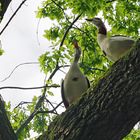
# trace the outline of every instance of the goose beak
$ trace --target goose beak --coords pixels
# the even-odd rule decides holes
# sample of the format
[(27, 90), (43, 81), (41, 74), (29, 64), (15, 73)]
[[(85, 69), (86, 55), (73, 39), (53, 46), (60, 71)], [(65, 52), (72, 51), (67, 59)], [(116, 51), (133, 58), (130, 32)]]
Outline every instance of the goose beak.
[(86, 21), (92, 22), (94, 20), (92, 19), (86, 19)]

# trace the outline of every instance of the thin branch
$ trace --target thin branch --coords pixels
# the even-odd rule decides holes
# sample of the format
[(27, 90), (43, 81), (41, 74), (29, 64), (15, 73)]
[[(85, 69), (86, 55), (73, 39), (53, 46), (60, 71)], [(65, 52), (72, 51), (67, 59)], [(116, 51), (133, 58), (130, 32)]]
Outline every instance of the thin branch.
[[(16, 133), (17, 135), (18, 137), (19, 135), (22, 131), (30, 122), (34, 117), (36, 114), (38, 110), (41, 106), (41, 105), (44, 100), (46, 91), (48, 86), (46, 85), (44, 88), (43, 94), (41, 96), (36, 104), (36, 105), (33, 112), (31, 114), (19, 128)], [(58, 62), (54, 70), (50, 76), (49, 77), (47, 81), (53, 78), (53, 77), (59, 68), (64, 67), (62, 66), (58, 66)], [(52, 113), (52, 111), (47, 112), (50, 113)]]
[(110, 0), (106, 1), (106, 3), (110, 3), (115, 1), (117, 0)]
[(66, 67), (70, 67), (70, 65), (63, 65), (59, 66), (59, 69), (63, 67), (63, 68)]
[(17, 131), (16, 134), (18, 137), (22, 131), (30, 122), (34, 117), (36, 114), (36, 113), (41, 106), (44, 100), (46, 91), (47, 89), (47, 83), (46, 86), (45, 85), (43, 93), (38, 100), (38, 102), (37, 102), (35, 107), (34, 110), (27, 119), (28, 120), (24, 120), (26, 121), (22, 123), (24, 124), (21, 124), (21, 125)]
[(60, 71), (65, 74), (66, 74), (66, 72), (60, 69), (58, 70)]
[(0, 81), (1, 82), (3, 82), (10, 78), (11, 76), (18, 67), (25, 65), (38, 64), (40, 63), (38, 62), (25, 62), (27, 63), (23, 63), (19, 64), (16, 66), (15, 67), (7, 77)]
[[(79, 19), (82, 14), (81, 12), (81, 14), (77, 16), (67, 29), (64, 35), (60, 44), (59, 49), (62, 45), (63, 46), (64, 41), (69, 31), (77, 20)], [(58, 65), (59, 60), (58, 58), (55, 69), (54, 70), (48, 79), (48, 80), (52, 79), (52, 78), (60, 67)]]
[(53, 3), (63, 11), (65, 10), (58, 4), (53, 0), (51, 0)]
[(0, 36), (2, 34), (9, 24), (14, 17), (22, 6), (27, 0), (23, 0), (16, 10), (10, 18), (4, 27), (0, 32)]
[[(64, 102), (60, 102), (56, 107), (49, 111), (37, 111), (35, 115), (39, 114), (40, 113), (52, 113), (56, 114), (54, 111)], [(57, 115), (58, 115), (58, 114), (57, 113)]]
[(55, 74), (60, 68), (64, 67), (68, 67), (70, 65), (58, 66), (58, 60), (56, 66), (54, 70), (49, 77), (48, 80), (52, 79)]
[[(58, 105), (58, 103), (56, 102), (50, 102), (54, 105)], [(64, 108), (63, 104), (59, 105)]]
[(37, 42), (40, 47), (40, 45), (39, 34), (38, 35), (40, 21), (41, 21), (41, 17), (38, 21), (37, 26), (36, 32)]
[[(50, 104), (53, 109), (55, 108), (53, 104), (46, 98), (44, 99)], [(57, 111), (55, 110), (57, 109), (54, 110), (57, 115), (58, 115)]]
[(21, 126), (17, 131), (16, 134), (18, 137), (21, 132), (30, 122), (35, 116), (36, 115), (40, 113), (52, 113), (57, 114), (53, 112), (55, 111), (53, 110), (56, 110), (62, 103), (63, 102), (59, 103), (56, 107), (49, 111), (42, 111), (36, 110), (32, 113), (31, 114), (28, 118)]
[(70, 25), (67, 29), (62, 39), (60, 46), (62, 46), (67, 35), (69, 31), (77, 20), (81, 17), (82, 13), (78, 15), (75, 19)]
[(93, 67), (95, 68), (91, 68), (89, 67), (87, 71), (86, 70), (85, 74), (89, 71), (96, 71), (105, 72), (105, 70), (98, 68)]
[(7, 89), (13, 89), (26, 90), (33, 90), (38, 89), (47, 88), (48, 87), (49, 88), (54, 87), (52, 88), (57, 88), (61, 86), (57, 85), (53, 85), (47, 86), (49, 85), (43, 85), (45, 86), (33, 87), (20, 87), (10, 86), (0, 87), (0, 90)]
[(48, 81), (51, 80), (59, 68), (58, 63), (58, 62), (57, 60), (56, 67), (55, 68), (51, 74), (48, 79)]
[(29, 122), (30, 124), (30, 122), (33, 118), (35, 116), (36, 112), (35, 112), (31, 113), (31, 114), (27, 119), (20, 127), (16, 132), (17, 138), (19, 136), (21, 132), (28, 124)]
[(65, 16), (66, 20), (70, 23), (71, 23), (68, 18), (67, 14), (65, 13), (65, 9), (60, 6), (61, 5), (57, 3), (53, 0), (51, 0), (57, 7), (61, 9)]
[[(22, 131), (30, 122), (34, 117), (35, 115), (39, 113), (38, 110), (41, 106), (42, 102), (43, 103), (45, 96), (45, 95), (47, 88), (47, 84), (44, 88), (44, 90), (42, 96), (41, 96), (36, 104), (36, 105), (33, 112), (31, 114), (27, 119), (20, 127), (17, 131), (16, 133), (18, 137), (19, 135)], [(77, 20), (79, 19), (82, 14), (78, 15), (76, 19), (72, 22), (66, 31), (64, 35), (60, 44), (60, 48), (62, 46), (67, 35), (69, 31)], [(49, 77), (47, 81), (48, 81), (53, 78), (53, 77), (59, 69), (59, 68), (63, 67), (58, 65), (59, 60), (58, 58), (55, 68)], [(54, 112), (54, 108), (53, 110), (48, 112), (49, 113), (50, 113)], [(55, 109), (59, 106), (59, 104), (57, 105)]]
[(21, 106), (25, 104), (29, 104), (33, 102), (21, 101), (14, 109), (19, 108), (17, 107)]
[(66, 74), (66, 72), (60, 69), (61, 67), (65, 68), (63, 67), (70, 67), (70, 65), (65, 65), (63, 66), (59, 66), (59, 72), (60, 71), (65, 74)]
[[(38, 34), (40, 22), (42, 17), (40, 18), (39, 18), (36, 29), (36, 33), (37, 41), (38, 45), (40, 46), (39, 34)], [(46, 4), (44, 8), (48, 8), (46, 7), (48, 6), (52, 3), (47, 3), (49, 4)]]

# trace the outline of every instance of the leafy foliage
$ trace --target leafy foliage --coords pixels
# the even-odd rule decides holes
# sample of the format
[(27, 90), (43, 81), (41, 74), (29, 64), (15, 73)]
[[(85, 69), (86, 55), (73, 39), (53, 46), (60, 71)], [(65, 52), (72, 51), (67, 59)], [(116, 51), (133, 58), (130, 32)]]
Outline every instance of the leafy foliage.
[[(97, 43), (96, 38), (96, 30), (92, 24), (86, 23), (85, 18), (88, 17), (94, 17), (100, 13), (102, 17), (107, 20), (110, 25), (112, 30), (108, 34), (122, 34), (137, 37), (139, 34), (140, 23), (139, 18), (139, 7), (138, 9), (139, 4), (138, 1), (131, 1), (133, 0), (125, 1), (116, 1), (114, 2), (98, 0), (99, 1), (89, 1), (85, 0), (79, 1), (65, 1), (61, 0), (55, 1), (51, 0), (43, 1), (42, 8), (38, 9), (37, 17), (41, 18), (41, 17), (45, 18), (46, 17), (56, 21), (49, 30), (45, 30), (44, 37), (53, 42), (54, 48), (61, 42), (64, 34), (71, 23), (74, 19), (76, 15), (82, 13), (81, 17), (73, 26), (66, 37), (64, 44), (67, 48), (70, 48), (71, 43), (73, 39), (77, 39), (79, 43), (83, 50), (83, 54), (80, 65), (85, 74), (92, 78), (103, 73), (108, 67), (111, 63), (104, 57)], [(45, 65), (41, 60), (41, 66), (43, 70), (47, 63), (48, 70), (54, 68), (55, 63), (58, 59), (58, 57), (54, 57), (51, 54), (48, 58), (48, 52), (40, 57), (40, 59), (46, 55), (47, 57), (44, 61)], [(60, 55), (63, 51), (55, 52), (52, 53), (59, 53), (60, 59), (63, 57)], [(53, 62), (52, 62), (48, 59), (53, 59)], [(50, 65), (49, 63), (54, 63)], [(67, 61), (69, 61), (69, 57), (68, 59)], [(48, 67), (52, 66), (52, 68)]]
[[(20, 104), (16, 107), (13, 109), (12, 110), (10, 102), (6, 104), (7, 116), (8, 114), (9, 119), (11, 122), (13, 128), (15, 132), (19, 129), (19, 125), (20, 127), (27, 119), (34, 110), (35, 107), (38, 100), (38, 99), (35, 95), (31, 103), (27, 104), (25, 101), (25, 104)], [(39, 134), (40, 134), (45, 131), (47, 130), (49, 122), (51, 121), (51, 118), (49, 114), (47, 113), (40, 113), (42, 114), (37, 114), (31, 122), (27, 125), (26, 126), (22, 131), (19, 136), (18, 139), (23, 140), (26, 138), (30, 138), (31, 134), (31, 130), (38, 133)], [(48, 111), (47, 104), (44, 102), (42, 106), (42, 107), (39, 108), (39, 111)]]
[[(102, 52), (97, 43), (96, 38), (96, 29), (93, 25), (86, 22), (84, 18), (91, 17), (98, 15), (104, 19), (110, 25), (111, 29), (109, 32), (109, 35), (120, 34), (131, 36), (136, 39), (139, 34), (140, 23), (139, 18), (139, 4), (138, 0), (133, 1), (129, 0), (120, 1), (122, 0), (114, 1), (107, 1), (99, 0), (95, 1), (83, 0), (64, 0), (66, 1), (60, 0), (55, 1), (53, 0), (48, 0), (43, 2), (42, 6), (38, 10), (37, 17), (42, 18), (49, 18), (55, 21), (55, 24), (52, 25), (52, 27), (44, 32), (44, 37), (52, 42), (53, 45), (51, 53), (49, 51), (44, 54), (40, 56), (39, 60), (42, 70), (47, 74), (53, 71), (57, 63), (58, 65), (64, 65), (72, 60), (72, 56), (73, 51), (72, 46), (72, 42), (74, 39), (78, 40), (79, 45), (82, 47), (82, 57), (80, 63), (81, 70), (88, 76), (90, 80), (96, 81), (97, 78), (104, 74), (104, 73), (112, 63), (108, 61)], [(78, 21), (73, 25), (66, 36), (63, 46), (58, 44), (61, 44), (64, 36), (66, 32), (76, 17), (76, 16), (82, 14)], [(135, 132), (130, 133), (133, 135)], [(131, 137), (130, 135), (127, 137)]]
[(0, 49), (0, 54), (1, 56), (4, 52), (4, 50)]
[[(72, 42), (74, 39), (78, 40), (79, 45), (82, 47), (82, 55), (80, 63), (81, 70), (89, 77), (89, 79), (94, 81), (95, 79), (104, 74), (104, 73), (112, 63), (108, 61), (102, 52), (97, 43), (96, 38), (96, 29), (93, 25), (86, 22), (84, 18), (90, 17), (90, 18), (98, 15), (101, 17), (110, 25), (111, 29), (109, 32), (109, 35), (118, 34), (122, 34), (132, 36), (136, 39), (139, 35), (140, 23), (140, 10), (139, 6), (140, 4), (138, 0), (120, 0), (116, 1), (104, 0), (106, 1), (100, 0), (93, 1), (89, 0), (56, 0), (58, 1), (51, 0), (47, 0), (42, 2), (42, 7), (38, 8), (37, 15), (38, 18), (48, 18), (55, 21), (55, 22), (50, 29), (44, 31), (44, 37), (52, 43), (53, 47), (49, 47), (50, 50), (40, 56), (39, 60), (41, 69), (46, 75), (51, 75), (54, 71), (57, 65), (62, 66), (71, 62), (73, 57), (73, 53)], [(26, 120), (33, 111), (37, 103), (38, 99), (37, 97), (34, 97), (32, 104), (30, 104), (25, 107), (14, 108), (11, 113), (11, 107), (9, 103), (6, 108), (13, 127), (16, 131), (21, 124), (21, 123)], [(31, 129), (39, 134), (42, 132), (47, 131), (48, 124), (52, 117), (47, 113), (45, 114), (37, 114), (34, 118), (32, 122), (24, 129), (19, 138), (20, 139), (29, 138), (30, 134), (29, 132)], [(138, 136), (140, 134), (139, 130), (134, 132), (134, 130), (123, 140), (139, 139)], [(65, 34), (68, 29), (76, 17), (81, 14), (81, 16), (72, 27), (67, 34)], [(38, 110), (49, 111), (47, 105), (43, 102)], [(51, 93), (51, 89), (47, 89), (47, 94)], [(63, 37), (64, 39), (63, 45), (62, 43)], [(53, 81), (50, 83), (53, 84)]]
[[(6, 106), (7, 114), (9, 118), (9, 119), (11, 122), (13, 129), (16, 131), (23, 122), (23, 121), (27, 119), (28, 115), (27, 114), (27, 110), (26, 108), (21, 106), (22, 107), (18, 107), (12, 110), (11, 107), (10, 101)], [(22, 139), (26, 138), (30, 137), (29, 130), (31, 129), (31, 125), (28, 125), (23, 131), (19, 138), (19, 139), (24, 140)]]
[(123, 140), (140, 140), (140, 129), (136, 130), (132, 130), (130, 134), (126, 136)]

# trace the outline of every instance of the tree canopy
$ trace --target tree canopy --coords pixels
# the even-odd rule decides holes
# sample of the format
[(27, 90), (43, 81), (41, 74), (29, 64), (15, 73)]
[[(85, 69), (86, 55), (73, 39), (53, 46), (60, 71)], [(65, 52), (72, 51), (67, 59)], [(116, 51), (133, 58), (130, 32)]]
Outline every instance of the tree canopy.
[[(139, 38), (140, 30), (140, 2), (137, 0), (98, 0), (94, 1), (88, 0), (47, 0), (42, 2), (42, 6), (38, 8), (36, 12), (37, 18), (43, 19), (41, 18), (51, 19), (53, 23), (50, 29), (46, 29), (43, 36), (52, 43), (49, 51), (47, 51), (39, 57), (39, 61), (41, 70), (47, 75), (44, 87), (43, 88), (41, 97), (34, 97), (31, 104), (25, 106), (19, 105), (15, 109), (11, 111), (11, 106), (9, 102), (6, 106), (7, 113), (12, 126), (19, 139), (30, 138), (30, 129), (40, 134), (47, 131), (50, 123), (57, 114), (56, 110), (58, 106), (54, 107), (50, 111), (47, 105), (49, 101), (47, 99), (47, 95), (53, 95), (51, 88), (59, 88), (59, 86), (53, 79), (56, 72), (69, 65), (73, 58), (73, 54), (72, 43), (75, 38), (77, 40), (82, 49), (82, 55), (80, 63), (80, 67), (84, 74), (87, 75), (91, 82), (91, 87), (93, 88), (97, 85), (99, 80), (102, 76), (103, 78), (108, 71), (112, 71), (110, 69), (113, 63), (108, 60), (104, 55), (99, 47), (97, 43), (97, 29), (93, 25), (86, 22), (85, 18), (101, 17), (105, 22), (107, 26), (108, 30), (108, 36), (116, 35), (123, 35), (130, 36), (135, 39)], [(133, 131), (124, 139), (131, 140), (138, 139), (139, 131)], [(1, 1), (2, 6), (1, 7), (3, 11), (3, 4)], [(104, 84), (108, 83), (104, 79)], [(0, 16), (3, 17), (3, 12)], [(53, 117), (51, 113), (55, 114)], [(68, 110), (70, 111), (73, 107)]]

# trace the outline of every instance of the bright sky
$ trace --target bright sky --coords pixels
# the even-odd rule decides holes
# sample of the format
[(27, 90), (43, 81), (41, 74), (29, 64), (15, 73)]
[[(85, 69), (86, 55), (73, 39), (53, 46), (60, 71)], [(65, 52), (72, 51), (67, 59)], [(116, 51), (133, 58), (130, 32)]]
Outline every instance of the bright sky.
[[(37, 40), (37, 27), (39, 19), (36, 19), (36, 15), (35, 12), (40, 4), (42, 0), (27, 0), (27, 1), (22, 7), (11, 22), (7, 28), (0, 37), (0, 38), (2, 45), (3, 50), (4, 49), (5, 53), (1, 56), (0, 57), (0, 81), (7, 77), (13, 69), (16, 66), (21, 63), (30, 62), (36, 62), (38, 61), (38, 57), (48, 49), (49, 43), (43, 36), (44, 29), (47, 29), (50, 25), (51, 22), (46, 19), (41, 19), (39, 26), (38, 33), (39, 38)], [(34, 64), (32, 65), (25, 65), (21, 66), (17, 69), (15, 71), (10, 78), (3, 82), (0, 82), (0, 87), (5, 86), (10, 86), (31, 87), (42, 86), (44, 82), (45, 75), (44, 74), (40, 72), (40, 69), (38, 65)], [(31, 100), (34, 95), (38, 96), (42, 94), (41, 93), (40, 90), (19, 90), (9, 89), (5, 89), (0, 91), (0, 93), (6, 102), (7, 101), (11, 101), (13, 107), (15, 107), (19, 102), (24, 101), (31, 101)], [(22, 1), (23, 0), (13, 0), (8, 9), (2, 22), (0, 26), (0, 30), (2, 29), (18, 6), (19, 6)], [(58, 104), (61, 100), (60, 95), (60, 89), (55, 90), (56, 94), (58, 94), (53, 97), (54, 100), (58, 100)], [(60, 79), (56, 80), (59, 84), (60, 80)], [(61, 73), (63, 78), (64, 76), (65, 75)], [(40, 44), (39, 46), (38, 40), (39, 39)]]
[[(27, 62), (37, 62), (39, 56), (49, 49), (48, 46), (50, 45), (49, 43), (43, 36), (44, 29), (50, 28), (49, 27), (51, 22), (46, 19), (41, 19), (39, 26), (38, 33), (39, 38), (37, 40), (37, 27), (39, 19), (36, 19), (35, 11), (36, 11), (38, 6), (41, 4), (41, 0), (27, 0), (27, 1), (21, 8), (7, 28), (0, 37), (0, 38), (2, 45), (3, 50), (4, 49), (5, 53), (1, 56), (0, 57), (0, 81), (2, 80), (10, 74), (14, 67), (18, 65), (19, 64)], [(34, 65), (27, 65), (21, 66), (14, 72), (10, 78), (3, 82), (0, 82), (0, 87), (6, 86), (10, 86), (31, 87), (42, 86), (44, 82), (45, 75), (44, 74), (40, 72), (40, 69), (38, 65), (32, 64)], [(42, 94), (40, 90), (21, 90), (7, 89), (3, 89), (5, 90), (0, 90), (0, 93), (6, 102), (11, 101), (13, 107), (17, 106), (21, 101), (31, 101), (31, 100), (34, 95), (38, 96)], [(23, 0), (12, 0), (12, 2), (9, 7), (2, 22), (0, 26), (0, 31), (4, 26), (13, 13)], [(53, 97), (51, 97), (54, 102), (57, 101), (58, 104), (61, 100), (60, 95), (60, 89), (54, 89), (56, 95)], [(59, 75), (60, 79), (55, 78), (56, 83), (60, 83), (60, 80), (64, 75), (63, 73), (59, 73)], [(39, 46), (38, 40), (39, 39), (40, 44)]]

